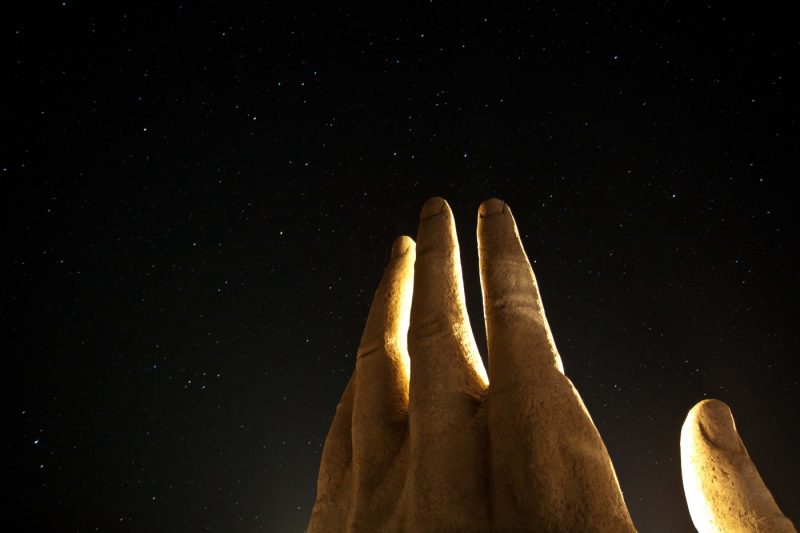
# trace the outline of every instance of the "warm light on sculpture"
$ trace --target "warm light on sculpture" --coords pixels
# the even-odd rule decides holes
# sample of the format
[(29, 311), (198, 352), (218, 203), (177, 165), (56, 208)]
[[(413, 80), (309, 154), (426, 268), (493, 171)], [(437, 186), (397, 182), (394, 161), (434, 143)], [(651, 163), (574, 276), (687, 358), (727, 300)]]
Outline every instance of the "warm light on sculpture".
[(682, 427), (680, 444), (683, 485), (693, 523), (700, 533), (744, 531), (749, 532), (768, 532), (783, 533), (796, 531), (791, 523), (781, 512), (759, 474), (738, 434), (731, 412), (727, 405), (718, 400), (703, 400), (691, 410)]
[[(452, 213), (444, 199), (432, 198), (423, 207), (416, 241), (402, 236), (393, 245), (392, 257), (374, 298), (358, 351), (355, 370), (341, 398), (324, 449), (309, 531), (538, 531), (635, 532), (608, 452), (579, 394), (565, 373), (547, 321), (537, 284), (509, 207), (500, 200), (488, 200), (479, 207), (478, 244), (488, 351), (488, 373), (478, 353), (466, 309), (458, 243)], [(695, 422), (692, 413), (705, 412), (702, 403), (689, 414), (681, 442), (684, 453), (684, 474), (694, 522), (701, 531), (719, 531), (703, 524), (721, 524), (720, 497), (701, 477), (712, 462), (694, 433), (707, 426)], [(777, 515), (759, 503), (753, 509), (766, 509), (784, 531), (795, 531), (768, 497)], [(754, 500), (739, 498), (736, 504), (746, 511), (753, 501), (766, 501), (760, 491)], [(763, 531), (744, 528), (725, 531)]]

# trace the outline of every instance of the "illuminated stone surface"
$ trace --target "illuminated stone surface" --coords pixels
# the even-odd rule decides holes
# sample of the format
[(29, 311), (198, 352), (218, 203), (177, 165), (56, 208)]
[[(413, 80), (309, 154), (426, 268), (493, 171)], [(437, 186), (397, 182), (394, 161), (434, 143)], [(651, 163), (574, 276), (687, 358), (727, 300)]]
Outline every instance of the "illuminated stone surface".
[(576, 389), (565, 375), (543, 309), (536, 282), (509, 208), (499, 200), (484, 201), (478, 216), (478, 237), (489, 356), (488, 374), (478, 354), (466, 310), (455, 226), (449, 205), (435, 197), (423, 206), (416, 246), (406, 236), (395, 242), (393, 257), (376, 292), (358, 352), (356, 369), (341, 399), (325, 445), (309, 531), (575, 531), (634, 532), (609, 455)]
[(704, 400), (696, 405), (689, 413), (681, 430), (681, 463), (684, 488), (693, 523), (700, 533), (723, 532), (795, 532), (793, 525), (782, 513), (760, 476), (739, 436), (730, 410), (726, 404), (718, 400)]
[[(478, 219), (479, 255), (488, 346), (488, 373), (479, 357), (466, 310), (455, 224), (447, 202), (434, 197), (423, 206), (417, 243), (405, 236), (394, 242), (392, 257), (374, 298), (358, 351), (356, 369), (344, 392), (325, 444), (309, 531), (540, 531), (635, 532), (608, 453), (576, 389), (566, 376), (547, 321), (535, 278), (508, 206), (496, 199), (482, 203)], [(681, 451), (684, 486), (693, 522), (700, 532), (795, 532), (791, 522), (781, 513), (747, 454), (726, 404), (706, 399), (691, 410), (681, 432)]]

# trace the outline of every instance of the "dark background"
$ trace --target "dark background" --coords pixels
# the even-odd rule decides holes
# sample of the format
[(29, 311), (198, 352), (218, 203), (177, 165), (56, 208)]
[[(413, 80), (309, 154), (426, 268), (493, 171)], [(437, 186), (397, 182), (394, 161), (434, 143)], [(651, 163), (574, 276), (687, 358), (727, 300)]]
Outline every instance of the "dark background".
[(692, 404), (708, 396), (729, 402), (752, 457), (785, 513), (800, 522), (798, 475), (798, 203), (794, 192), (799, 156), (796, 76), (800, 47), (792, 16), (765, 6), (736, 12), (716, 1), (683, 11), (669, 3), (626, 8), (608, 2), (566, 7), (536, 3), (522, 12), (419, 4), (405, 11), (320, 10), (312, 5), (254, 4), (236, 13), (229, 2), (212, 7), (193, 2), (126, 3), (123, 9), (69, 1), (29, 3), (24, 14), (3, 8), (2, 151), (4, 279), (2, 323), (6, 384), (7, 521), (37, 531), (300, 531), (310, 516), (323, 440), (347, 378), (370, 302), (396, 235), (415, 232), (419, 208), (430, 195), (447, 197), (456, 215), (472, 322), (485, 356), (474, 232), (479, 201), (495, 195), (511, 204), (540, 284), (560, 354), (608, 446), (634, 520), (641, 531), (691, 531), (680, 478), (679, 430)]

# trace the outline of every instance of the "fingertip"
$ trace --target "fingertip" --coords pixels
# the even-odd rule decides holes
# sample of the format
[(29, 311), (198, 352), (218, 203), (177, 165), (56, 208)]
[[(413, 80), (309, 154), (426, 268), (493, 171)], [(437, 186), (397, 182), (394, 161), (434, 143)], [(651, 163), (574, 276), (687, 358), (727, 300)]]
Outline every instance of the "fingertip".
[(490, 198), (481, 203), (479, 207), (479, 216), (483, 218), (504, 213), (506, 211), (507, 207), (506, 203), (502, 200), (495, 198)]
[(695, 421), (702, 436), (711, 446), (719, 449), (736, 450), (740, 448), (740, 440), (736, 428), (732, 413), (728, 405), (718, 399), (709, 399), (699, 402), (692, 410), (695, 416)]
[(721, 450), (736, 451), (741, 448), (741, 442), (735, 424), (732, 413), (728, 405), (718, 399), (706, 399), (696, 404), (690, 411), (682, 431), (690, 431), (685, 437), (692, 438), (696, 444), (703, 443), (712, 448)]
[(721, 400), (709, 399), (697, 403), (689, 412), (681, 432), (681, 466), (684, 489), (692, 521), (699, 532), (736, 531), (755, 531), (796, 532), (791, 522), (781, 511), (750, 458), (743, 442), (738, 434), (730, 408)]
[(421, 210), (420, 221), (416, 238), (416, 258), (418, 264), (420, 259), (430, 255), (436, 256), (440, 254), (451, 254), (458, 249), (455, 221), (449, 205), (442, 197), (433, 197), (426, 201)]
[(392, 245), (391, 258), (395, 259), (403, 256), (414, 249), (416, 245), (414, 240), (408, 236), (403, 235), (396, 238)]
[(511, 241), (518, 241), (519, 235), (515, 220), (508, 204), (502, 200), (495, 198), (491, 198), (481, 203), (478, 211), (478, 238), (480, 247), (501, 250), (507, 247)]
[(698, 416), (727, 416), (732, 417), (731, 410), (727, 404), (720, 400), (711, 398), (712, 399), (706, 399), (699, 402), (691, 409), (696, 412)]
[(420, 215), (420, 220), (425, 220), (436, 216), (443, 213), (447, 210), (449, 210), (449, 206), (444, 198), (438, 197), (432, 197), (426, 201), (421, 210)]

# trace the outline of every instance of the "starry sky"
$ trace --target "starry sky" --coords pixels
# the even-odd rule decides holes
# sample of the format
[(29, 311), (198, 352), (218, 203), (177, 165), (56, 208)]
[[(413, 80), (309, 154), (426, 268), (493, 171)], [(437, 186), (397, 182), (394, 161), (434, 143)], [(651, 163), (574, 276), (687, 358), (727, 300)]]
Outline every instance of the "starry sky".
[(800, 523), (798, 399), (800, 394), (798, 354), (798, 201), (793, 192), (800, 159), (796, 76), (800, 44), (789, 13), (766, 9), (739, 12), (718, 1), (683, 10), (669, 3), (585, 3), (566, 8), (537, 1), (521, 12), (423, 2), (403, 9), (320, 8), (279, 2), (208, 6), (195, 2), (54, 2), (23, 6), (0, 15), (4, 55), (0, 174), (3, 184), (3, 339), (8, 502), (20, 531), (301, 531), (309, 518), (324, 438), (347, 379), (372, 297), (396, 236), (416, 233), (419, 209), (431, 195), (447, 197), (457, 219), (469, 313), (485, 358), (475, 233), (478, 204), (488, 197), (504, 198), (513, 209), (537, 277), (560, 354), (609, 449), (634, 521), (641, 531), (691, 531), (681, 484), (678, 440), (682, 420), (693, 403), (711, 396), (728, 402), (752, 457), (786, 515)]

